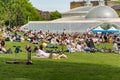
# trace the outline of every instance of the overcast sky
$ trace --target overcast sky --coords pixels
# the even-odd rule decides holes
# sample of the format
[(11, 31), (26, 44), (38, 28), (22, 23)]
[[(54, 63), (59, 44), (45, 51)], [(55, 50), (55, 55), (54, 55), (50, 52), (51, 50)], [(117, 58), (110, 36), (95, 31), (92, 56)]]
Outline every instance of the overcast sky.
[(46, 11), (53, 11), (58, 10), (60, 12), (65, 12), (69, 10), (70, 10), (70, 2), (73, 1), (81, 1), (79, 0), (30, 0), (30, 1), (33, 5), (35, 7), (41, 10)]

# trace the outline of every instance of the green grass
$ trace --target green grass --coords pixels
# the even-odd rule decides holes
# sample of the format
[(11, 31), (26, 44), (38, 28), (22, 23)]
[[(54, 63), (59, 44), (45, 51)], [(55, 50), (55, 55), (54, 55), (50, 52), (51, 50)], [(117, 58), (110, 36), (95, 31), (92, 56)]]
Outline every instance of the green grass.
[[(33, 65), (15, 64), (6, 64), (5, 62), (9, 60), (14, 60), (14, 54), (0, 54), (0, 80), (120, 80), (120, 54), (106, 53), (87, 53), (81, 52), (83, 53), (76, 52), (78, 53), (69, 54), (71, 53), (66, 53), (67, 56), (68, 54), (68, 59), (62, 59), (58, 60), (50, 59), (46, 59), (34, 58), (32, 57)], [(26, 61), (27, 54), (25, 50), (24, 49), (26, 44), (28, 44), (28, 42), (19, 43), (17, 42), (6, 42), (6, 47), (8, 48), (12, 48), (13, 51), (14, 49), (13, 45), (21, 46), (21, 49), (24, 51), (17, 54), (17, 60), (22, 61)], [(35, 53), (32, 53), (32, 56), (36, 56), (35, 55)], [(102, 44), (102, 46), (105, 46), (107, 44)], [(30, 44), (33, 46), (35, 45)]]

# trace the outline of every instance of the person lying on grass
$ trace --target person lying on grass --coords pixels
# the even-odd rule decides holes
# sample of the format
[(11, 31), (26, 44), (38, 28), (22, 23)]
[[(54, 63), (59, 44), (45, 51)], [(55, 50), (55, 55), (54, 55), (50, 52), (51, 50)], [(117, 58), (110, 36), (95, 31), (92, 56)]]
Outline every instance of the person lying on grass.
[(65, 59), (69, 58), (64, 54), (60, 54), (52, 53), (46, 53), (44, 50), (44, 48), (41, 44), (40, 46), (37, 50), (36, 48), (37, 57), (40, 58), (47, 58), (56, 59), (67, 58)]

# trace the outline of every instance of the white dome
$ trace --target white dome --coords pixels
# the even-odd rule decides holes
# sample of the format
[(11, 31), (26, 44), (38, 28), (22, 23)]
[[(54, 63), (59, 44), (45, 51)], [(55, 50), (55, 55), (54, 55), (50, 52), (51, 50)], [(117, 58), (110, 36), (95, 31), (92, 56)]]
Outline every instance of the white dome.
[(115, 11), (115, 10), (110, 7), (106, 6), (99, 6), (95, 7), (89, 11), (89, 12), (86, 16), (85, 18), (89, 19), (90, 17), (90, 19), (93, 18), (118, 18), (118, 15)]

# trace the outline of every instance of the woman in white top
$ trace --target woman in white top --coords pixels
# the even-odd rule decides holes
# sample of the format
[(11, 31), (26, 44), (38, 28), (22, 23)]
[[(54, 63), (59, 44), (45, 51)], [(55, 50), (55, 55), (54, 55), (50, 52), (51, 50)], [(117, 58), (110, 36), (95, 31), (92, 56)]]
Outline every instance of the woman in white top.
[(76, 51), (80, 52), (83, 51), (83, 47), (81, 43), (82, 42), (78, 42), (76, 47)]
[(37, 51), (37, 57), (44, 58), (49, 58), (50, 54), (51, 53), (47, 53), (39, 49)]
[(44, 50), (44, 48), (41, 44), (40, 49), (36, 49), (37, 55), (37, 57), (42, 58), (50, 58), (55, 59), (66, 58), (68, 57), (64, 54), (60, 54), (50, 53), (46, 53)]
[(57, 40), (56, 42), (56, 37), (53, 37), (51, 40), (51, 44), (58, 44)]
[(75, 52), (75, 48), (69, 43), (67, 43), (66, 48), (67, 46), (67, 50), (71, 53), (71, 52)]

